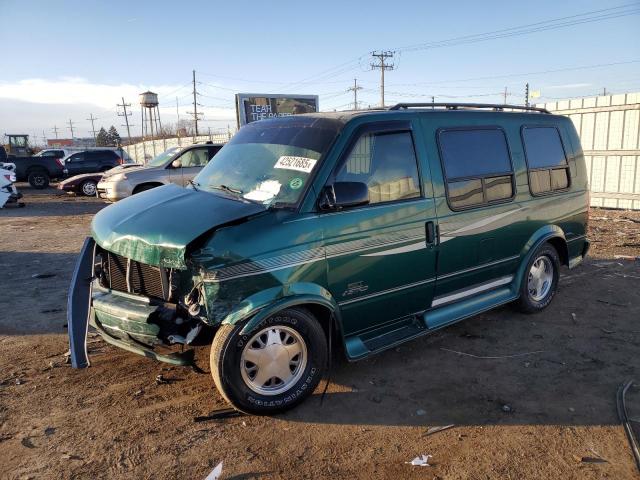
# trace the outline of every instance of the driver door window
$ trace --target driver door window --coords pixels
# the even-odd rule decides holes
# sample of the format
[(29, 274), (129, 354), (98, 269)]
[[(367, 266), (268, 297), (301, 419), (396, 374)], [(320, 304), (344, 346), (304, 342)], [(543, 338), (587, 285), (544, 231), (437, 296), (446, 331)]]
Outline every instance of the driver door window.
[(407, 132), (375, 133), (368, 133), (361, 136), (355, 144), (335, 177), (335, 182), (359, 182), (364, 183), (368, 186), (370, 204), (389, 202), (420, 197), (420, 184), (416, 158), (411, 133)]
[(180, 158), (183, 168), (194, 167), (202, 167), (208, 163), (209, 157), (209, 153), (208, 148), (198, 148), (187, 151)]

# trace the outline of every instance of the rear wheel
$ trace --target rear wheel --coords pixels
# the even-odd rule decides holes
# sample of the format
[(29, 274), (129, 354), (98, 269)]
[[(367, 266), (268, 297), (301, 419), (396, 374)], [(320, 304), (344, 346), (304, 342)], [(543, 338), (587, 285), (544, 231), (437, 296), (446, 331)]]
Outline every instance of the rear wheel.
[(545, 243), (536, 250), (527, 265), (521, 282), (520, 293), (520, 297), (516, 303), (516, 307), (521, 311), (525, 313), (534, 313), (542, 310), (550, 304), (557, 290), (558, 285), (560, 261), (558, 254), (554, 247), (547, 243)]
[(86, 180), (81, 184), (80, 189), (83, 195), (88, 196), (95, 196), (96, 194), (97, 183), (93, 180)]
[(43, 189), (48, 187), (50, 180), (49, 176), (47, 172), (42, 170), (36, 170), (30, 172), (27, 179), (29, 183), (33, 188), (38, 189)]
[(327, 346), (324, 331), (315, 318), (305, 310), (286, 309), (265, 320), (248, 335), (240, 335), (243, 325), (222, 325), (216, 334), (212, 346), (210, 359), (212, 375), (217, 388), (226, 400), (239, 410), (253, 414), (272, 414), (292, 408), (312, 393), (320, 380), (326, 365), (327, 357)]

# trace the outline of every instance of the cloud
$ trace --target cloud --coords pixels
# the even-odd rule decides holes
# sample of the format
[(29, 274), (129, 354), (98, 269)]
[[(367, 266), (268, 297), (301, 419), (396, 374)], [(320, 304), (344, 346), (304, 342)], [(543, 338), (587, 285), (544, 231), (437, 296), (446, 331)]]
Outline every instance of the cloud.
[[(123, 119), (116, 114), (116, 105), (122, 102), (122, 98), (131, 105), (132, 123), (136, 124), (136, 133), (140, 126), (138, 95), (142, 92), (150, 90), (159, 94), (161, 115), (163, 123), (175, 122), (177, 118), (175, 102), (176, 96), (180, 98), (180, 119), (190, 118), (186, 112), (191, 110), (190, 85), (167, 84), (155, 85), (120, 83), (116, 85), (93, 83), (82, 77), (67, 76), (54, 79), (31, 78), (13, 82), (0, 82), (0, 124), (6, 131), (23, 130), (29, 132), (49, 131), (54, 123), (61, 127), (71, 118), (85, 135), (90, 125), (86, 120), (91, 112), (108, 125), (123, 123)], [(204, 106), (198, 108), (204, 115), (203, 127), (221, 128), (235, 123), (235, 110), (231, 108), (219, 108)], [(201, 103), (224, 103), (203, 98)], [(229, 92), (229, 106), (233, 105), (233, 94)]]
[(566, 84), (547, 86), (543, 88), (548, 89), (569, 89), (580, 88), (589, 87), (593, 85), (590, 83), (572, 83), (570, 84)]
[(61, 77), (57, 79), (44, 79), (38, 78), (26, 79), (15, 82), (0, 82), (0, 98), (25, 101), (34, 103), (51, 104), (88, 104), (107, 109), (115, 108), (116, 104), (121, 102), (123, 96), (129, 103), (137, 103), (138, 94), (147, 90), (151, 90), (161, 95), (178, 91), (183, 94), (188, 93), (184, 86), (176, 85), (137, 85), (124, 83), (116, 85), (93, 83), (82, 77)]

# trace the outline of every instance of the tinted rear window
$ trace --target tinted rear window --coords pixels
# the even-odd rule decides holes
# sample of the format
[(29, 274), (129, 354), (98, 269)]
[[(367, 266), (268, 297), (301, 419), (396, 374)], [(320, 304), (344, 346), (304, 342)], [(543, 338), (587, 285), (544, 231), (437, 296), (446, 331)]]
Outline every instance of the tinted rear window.
[(558, 130), (553, 127), (527, 127), (523, 129), (523, 140), (529, 169), (544, 168), (562, 166), (567, 164), (566, 158)]
[(485, 129), (455, 130), (442, 130), (439, 137), (442, 157), (446, 175), (448, 179), (485, 176), (491, 174), (506, 173), (512, 171), (505, 135), (501, 129)]

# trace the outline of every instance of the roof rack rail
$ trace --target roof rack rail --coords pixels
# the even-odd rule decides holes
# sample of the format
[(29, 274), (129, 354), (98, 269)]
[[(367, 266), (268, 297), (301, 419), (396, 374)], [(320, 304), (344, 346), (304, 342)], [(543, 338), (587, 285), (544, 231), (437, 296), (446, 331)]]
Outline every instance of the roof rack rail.
[(516, 110), (531, 111), (549, 114), (551, 113), (546, 109), (538, 107), (524, 106), (520, 105), (498, 104), (466, 103), (399, 103), (388, 108), (391, 110), (397, 110), (413, 108), (444, 108), (448, 110), (467, 109), (491, 109), (497, 111), (502, 111), (506, 109), (511, 110)]

